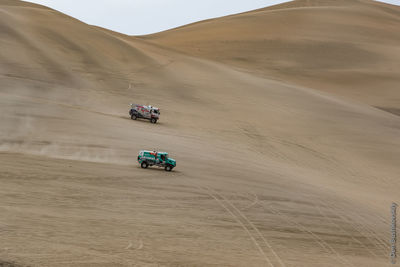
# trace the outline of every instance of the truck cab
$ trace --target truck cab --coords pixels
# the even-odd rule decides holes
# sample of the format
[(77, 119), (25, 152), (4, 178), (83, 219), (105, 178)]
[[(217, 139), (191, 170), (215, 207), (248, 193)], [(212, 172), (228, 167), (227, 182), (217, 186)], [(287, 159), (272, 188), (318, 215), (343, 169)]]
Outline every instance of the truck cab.
[(160, 112), (158, 108), (152, 108), (150, 112), (152, 117), (156, 117), (158, 120), (160, 113)]

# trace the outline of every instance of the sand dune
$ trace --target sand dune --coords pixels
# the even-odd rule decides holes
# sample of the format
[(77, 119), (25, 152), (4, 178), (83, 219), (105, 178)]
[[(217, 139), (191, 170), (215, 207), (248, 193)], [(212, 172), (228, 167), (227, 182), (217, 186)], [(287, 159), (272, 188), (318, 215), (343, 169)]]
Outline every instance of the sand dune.
[[(272, 266), (389, 266), (389, 210), (391, 202), (399, 201), (400, 117), (393, 114), (400, 107), (397, 81), (399, 36), (396, 30), (400, 19), (398, 7), (366, 1), (298, 1), (251, 12), (198, 23), (150, 36), (132, 37), (85, 24), (51, 9), (22, 2), (1, 0), (0, 5), (0, 160), (2, 167), (0, 171), (0, 261), (25, 266)], [(141, 170), (135, 160), (139, 149), (167, 150), (178, 161), (178, 166), (171, 174), (157, 169)], [(127, 113), (131, 101), (161, 107), (161, 121), (157, 124), (130, 120)]]
[(396, 108), (400, 106), (400, 96), (395, 84), (399, 84), (400, 55), (398, 45), (400, 38), (400, 7), (371, 1), (353, 0), (348, 1), (300, 0), (237, 15), (196, 23), (142, 38), (188, 54), (226, 63), (247, 71), (270, 78), (291, 82), (370, 104), (376, 106)]

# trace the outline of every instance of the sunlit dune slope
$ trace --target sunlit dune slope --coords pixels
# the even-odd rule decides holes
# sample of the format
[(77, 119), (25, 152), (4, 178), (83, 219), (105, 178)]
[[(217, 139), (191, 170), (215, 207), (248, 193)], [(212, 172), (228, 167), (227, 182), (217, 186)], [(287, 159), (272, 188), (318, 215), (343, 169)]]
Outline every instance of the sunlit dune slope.
[(366, 0), (331, 1), (327, 0), (299, 0), (267, 8), (192, 24), (171, 30), (143, 37), (146, 40), (189, 54), (222, 62), (253, 73), (267, 77), (288, 81), (344, 96), (376, 106), (400, 109), (400, 91), (398, 90), (400, 62), (400, 7)]

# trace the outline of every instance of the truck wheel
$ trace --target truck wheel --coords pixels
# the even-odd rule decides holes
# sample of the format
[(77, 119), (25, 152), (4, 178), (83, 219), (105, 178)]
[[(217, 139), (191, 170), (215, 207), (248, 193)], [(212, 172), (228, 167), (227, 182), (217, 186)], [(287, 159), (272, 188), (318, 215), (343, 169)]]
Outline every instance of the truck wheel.
[(146, 162), (142, 162), (141, 164), (141, 168), (147, 168), (148, 167), (148, 163)]
[(157, 119), (153, 118), (151, 118), (151, 123), (154, 123), (154, 125), (157, 121)]
[(173, 167), (169, 165), (167, 165), (166, 167), (165, 165), (165, 170), (168, 171), (172, 171)]
[(132, 120), (136, 120), (137, 118), (138, 117), (134, 114), (132, 114), (131, 117)]

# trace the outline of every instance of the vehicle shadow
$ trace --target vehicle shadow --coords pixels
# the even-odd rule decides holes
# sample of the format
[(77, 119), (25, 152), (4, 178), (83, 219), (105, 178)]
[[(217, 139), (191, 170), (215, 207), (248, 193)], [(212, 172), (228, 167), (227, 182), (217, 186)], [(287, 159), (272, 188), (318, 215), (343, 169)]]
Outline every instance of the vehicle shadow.
[(163, 172), (169, 174), (167, 173), (183, 174), (183, 173), (179, 171), (174, 169), (171, 171), (169, 172), (164, 170), (166, 169), (159, 167), (149, 167), (145, 169), (140, 167), (141, 166), (136, 166), (137, 169), (139, 169), (143, 170), (148, 171)]
[[(118, 116), (121, 118), (135, 122), (144, 123), (146, 123), (152, 125), (154, 124), (152, 123), (148, 120), (144, 119), (139, 119), (139, 118), (135, 120), (133, 120), (129, 117), (123, 116)], [(158, 122), (153, 125), (164, 125), (164, 123), (163, 122), (157, 121)]]

